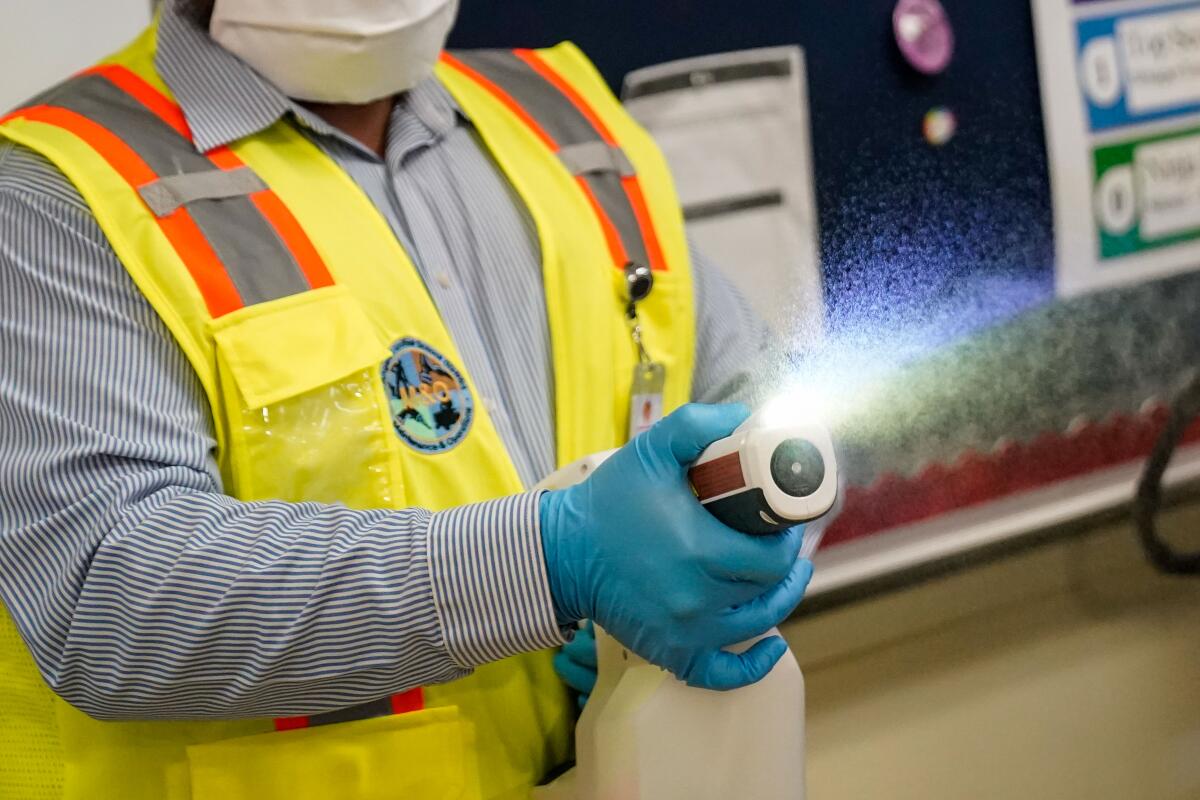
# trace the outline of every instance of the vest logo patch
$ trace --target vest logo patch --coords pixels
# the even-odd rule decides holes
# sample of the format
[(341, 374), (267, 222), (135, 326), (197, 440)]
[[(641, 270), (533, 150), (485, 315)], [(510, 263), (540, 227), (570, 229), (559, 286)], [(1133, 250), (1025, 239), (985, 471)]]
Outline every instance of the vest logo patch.
[(473, 397), (460, 371), (434, 348), (414, 338), (403, 338), (391, 345), (392, 355), (383, 365), (383, 379), (387, 390), (391, 415), (396, 433), (408, 446), (421, 453), (439, 453), (452, 449), (466, 436), (473, 422)]

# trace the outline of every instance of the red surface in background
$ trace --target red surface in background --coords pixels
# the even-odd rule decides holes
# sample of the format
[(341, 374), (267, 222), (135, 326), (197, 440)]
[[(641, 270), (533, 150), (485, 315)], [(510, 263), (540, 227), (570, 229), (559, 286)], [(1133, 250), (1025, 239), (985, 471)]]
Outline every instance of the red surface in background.
[[(965, 451), (952, 464), (934, 463), (909, 478), (889, 472), (868, 486), (848, 486), (843, 510), (827, 532), (821, 546), (828, 547), (965, 508), (1045, 486), (1049, 484), (1147, 457), (1168, 416), (1167, 408), (1159, 406), (1137, 415), (1118, 415), (1101, 422), (1088, 423), (1063, 433), (1044, 433), (1025, 443), (1006, 442), (989, 452)], [(1186, 429), (1183, 442), (1200, 442), (1200, 419)]]

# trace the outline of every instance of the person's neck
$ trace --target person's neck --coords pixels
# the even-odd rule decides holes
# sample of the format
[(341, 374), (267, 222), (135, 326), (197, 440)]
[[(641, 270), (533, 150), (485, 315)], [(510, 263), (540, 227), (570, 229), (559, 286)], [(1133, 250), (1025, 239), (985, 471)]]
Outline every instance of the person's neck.
[(389, 97), (366, 104), (330, 104), (305, 102), (301, 104), (331, 125), (359, 142), (382, 158), (384, 154), (387, 130), (391, 111), (395, 98)]

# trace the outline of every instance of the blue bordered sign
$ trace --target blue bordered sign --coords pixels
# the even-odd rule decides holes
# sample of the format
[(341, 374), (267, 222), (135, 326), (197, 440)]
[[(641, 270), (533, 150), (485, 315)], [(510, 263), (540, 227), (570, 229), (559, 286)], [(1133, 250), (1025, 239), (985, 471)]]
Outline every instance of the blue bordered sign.
[(456, 446), (469, 432), (473, 419), (473, 397), (460, 371), (437, 350), (415, 338), (403, 338), (391, 345), (392, 355), (383, 365), (383, 377), (394, 427), (399, 437), (412, 448), (423, 453), (445, 452)]

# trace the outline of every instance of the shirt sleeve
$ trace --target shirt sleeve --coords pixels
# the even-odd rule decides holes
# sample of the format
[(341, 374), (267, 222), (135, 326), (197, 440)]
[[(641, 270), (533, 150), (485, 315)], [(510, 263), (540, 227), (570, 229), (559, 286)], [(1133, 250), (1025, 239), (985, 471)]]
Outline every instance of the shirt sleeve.
[(692, 266), (696, 314), (696, 349), (692, 391), (693, 401), (706, 403), (741, 402), (757, 405), (769, 382), (769, 377), (780, 354), (770, 328), (737, 288), (722, 274), (720, 270), (689, 242)]
[(239, 502), (223, 494), (209, 409), (197, 378), (170, 334), (132, 282), (77, 192), (49, 162), (17, 146), (0, 143), (0, 594), (47, 683), (65, 699), (96, 718), (184, 718), (316, 714), (362, 703), (405, 689), (459, 678), (481, 663), (561, 643), (543, 563), (536, 495), (523, 495), (434, 514), (422, 509), (361, 511), (317, 503)]

